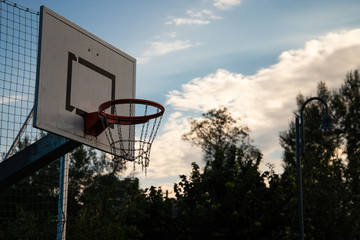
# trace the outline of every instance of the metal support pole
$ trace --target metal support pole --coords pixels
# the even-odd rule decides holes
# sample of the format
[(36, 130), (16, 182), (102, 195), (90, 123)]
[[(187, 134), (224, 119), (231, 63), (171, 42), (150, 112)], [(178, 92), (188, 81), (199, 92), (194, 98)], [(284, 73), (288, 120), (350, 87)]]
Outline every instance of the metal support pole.
[(64, 240), (66, 239), (66, 235), (67, 217), (67, 212), (68, 194), (69, 175), (69, 169), (70, 155), (68, 152), (65, 156), (65, 160), (64, 179), (64, 185), (63, 204), (63, 219), (65, 220), (63, 224), (63, 228), (62, 232), (63, 232), (62, 236), (62, 240)]
[(65, 154), (67, 155), (63, 155), (60, 159), (60, 164), (59, 185), (59, 191), (58, 204), (57, 235), (57, 240), (65, 240), (66, 238), (66, 222), (67, 204), (68, 182), (69, 160), (69, 154)]
[(65, 155), (64, 155), (60, 157), (60, 166), (59, 183), (59, 187), (58, 206), (58, 210), (57, 229), (57, 235), (56, 239), (59, 240), (63, 239), (62, 238), (63, 222), (63, 203), (64, 177), (65, 159)]
[(296, 117), (295, 121), (296, 133), (296, 159), (297, 173), (296, 177), (297, 181), (298, 201), (298, 205), (299, 223), (299, 228), (300, 240), (304, 240), (304, 229), (303, 208), (303, 203), (302, 184), (301, 161), (300, 148), (304, 143), (305, 142), (300, 142), (300, 135), (299, 137), (300, 128), (303, 129), (302, 122), (300, 125), (299, 121), (299, 117)]

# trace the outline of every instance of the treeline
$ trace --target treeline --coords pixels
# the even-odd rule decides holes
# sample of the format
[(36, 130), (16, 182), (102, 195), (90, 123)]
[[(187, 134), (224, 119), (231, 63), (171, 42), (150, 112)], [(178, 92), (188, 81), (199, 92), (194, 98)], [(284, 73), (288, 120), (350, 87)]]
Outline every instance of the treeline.
[[(192, 163), (192, 171), (189, 176), (182, 175), (179, 182), (174, 185), (175, 198), (169, 198), (159, 186), (144, 190), (139, 188), (138, 178), (119, 178), (113, 169), (118, 167), (109, 164), (104, 155), (100, 157), (91, 149), (80, 147), (71, 153), (67, 227), (67, 239), (208, 239), (299, 239), (295, 149), (295, 123), (290, 123), (288, 129), (280, 133), (280, 143), (284, 150), (283, 159), (283, 173), (277, 174), (271, 165), (268, 171), (260, 172), (259, 165), (262, 160), (261, 151), (252, 144), (248, 127), (240, 125), (240, 120), (233, 117), (224, 106), (204, 113), (202, 120), (191, 120), (191, 130), (183, 135), (183, 139), (202, 148), (204, 155), (205, 166), (202, 170), (196, 163)], [(306, 106), (304, 115), (305, 119), (306, 151), (302, 160), (303, 182), (305, 239), (360, 239), (360, 78), (357, 70), (346, 75), (344, 82), (339, 89), (329, 91), (324, 83), (319, 83), (316, 94), (327, 101), (333, 118), (344, 131), (342, 135), (332, 136), (315, 135), (311, 132), (318, 128), (323, 111), (322, 105), (315, 102)], [(27, 214), (26, 207), (17, 206), (17, 214), (11, 224), (0, 224), (5, 239), (51, 239), (43, 232), (50, 231), (46, 224), (21, 224), (21, 217)], [(39, 193), (54, 199), (57, 187), (55, 183), (47, 188), (39, 188)], [(298, 108), (293, 111), (296, 115), (307, 97), (300, 95), (296, 99)], [(42, 177), (53, 174), (51, 168), (58, 167), (54, 163), (41, 171)], [(36, 184), (35, 178), (16, 187)], [(19, 237), (20, 232), (24, 237), (27, 232), (26, 238)]]

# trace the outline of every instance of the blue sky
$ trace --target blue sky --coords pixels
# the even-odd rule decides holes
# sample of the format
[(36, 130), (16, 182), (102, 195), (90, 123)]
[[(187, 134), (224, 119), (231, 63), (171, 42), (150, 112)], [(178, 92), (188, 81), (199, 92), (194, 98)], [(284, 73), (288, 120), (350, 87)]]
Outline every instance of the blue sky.
[(157, 101), (165, 105), (167, 110), (160, 133), (153, 147), (151, 162), (146, 179), (140, 172), (142, 187), (161, 185), (165, 188), (171, 188), (173, 182), (178, 182), (178, 174), (189, 174), (192, 160), (201, 163), (201, 151), (181, 141), (181, 134), (188, 130), (188, 120), (192, 117), (199, 117), (202, 112), (220, 105), (227, 106), (234, 115), (242, 118), (244, 124), (249, 125), (254, 142), (264, 153), (262, 169), (266, 169), (266, 163), (275, 164), (277, 172), (281, 172), (282, 150), (278, 143), (279, 131), (286, 130), (295, 108), (295, 97), (300, 92), (307, 96), (315, 94), (316, 86), (319, 81), (325, 81), (330, 88), (339, 88), (347, 72), (359, 68), (360, 42), (360, 1), (354, 0), (306, 0), (302, 1), (280, 0), (130, 0), (108, 0), (104, 1), (86, 0), (61, 1), (47, 0), (18, 0), (18, 4), (36, 10), (41, 4), (46, 6), (137, 59), (137, 97)]

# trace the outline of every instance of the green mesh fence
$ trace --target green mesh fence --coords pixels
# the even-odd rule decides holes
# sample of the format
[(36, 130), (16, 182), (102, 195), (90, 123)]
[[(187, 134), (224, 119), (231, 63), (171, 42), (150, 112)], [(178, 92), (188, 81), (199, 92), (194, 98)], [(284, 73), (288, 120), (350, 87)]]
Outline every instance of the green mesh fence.
[(58, 196), (58, 186), (59, 186), (57, 174), (53, 174), (59, 172), (59, 161), (55, 161), (50, 165), (27, 178), (22, 180), (16, 184), (11, 186), (0, 194), (0, 239), (56, 239), (57, 232)]
[[(0, 0), (0, 7), (0, 154), (0, 163), (18, 151), (31, 144), (41, 137), (42, 133), (38, 130), (32, 127), (32, 111), (34, 104), (34, 99), (36, 75), (39, 22), (39, 13), (18, 5), (12, 2)], [(59, 161), (54, 161), (53, 163), (8, 188), (0, 193), (0, 239), (60, 239), (61, 235), (57, 234), (59, 186)]]
[(13, 144), (17, 136), (22, 133), (20, 141), (27, 144), (34, 142), (39, 135), (39, 131), (31, 127), (31, 122), (26, 128), (21, 131), (34, 106), (34, 100), (36, 73), (37, 58), (39, 15), (38, 13), (18, 6), (7, 1), (0, 1), (0, 82), (0, 151), (2, 154), (0, 161), (14, 153), (15, 147)]

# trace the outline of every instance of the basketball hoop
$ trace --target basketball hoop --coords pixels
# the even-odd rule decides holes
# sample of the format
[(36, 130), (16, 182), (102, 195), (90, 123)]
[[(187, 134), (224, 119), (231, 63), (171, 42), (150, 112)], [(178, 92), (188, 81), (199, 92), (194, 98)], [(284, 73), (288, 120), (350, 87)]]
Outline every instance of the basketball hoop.
[[(139, 99), (119, 99), (115, 100), (109, 101), (99, 105), (98, 112), (88, 113), (85, 117), (85, 133), (95, 136), (99, 136), (104, 130), (110, 147), (111, 152), (114, 156), (114, 161), (118, 161), (122, 164), (129, 161), (139, 164), (146, 170), (149, 164), (151, 147), (158, 131), (165, 108), (160, 104), (152, 101)], [(141, 115), (136, 115), (135, 113), (141, 113)]]

